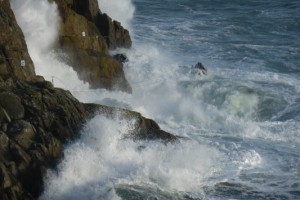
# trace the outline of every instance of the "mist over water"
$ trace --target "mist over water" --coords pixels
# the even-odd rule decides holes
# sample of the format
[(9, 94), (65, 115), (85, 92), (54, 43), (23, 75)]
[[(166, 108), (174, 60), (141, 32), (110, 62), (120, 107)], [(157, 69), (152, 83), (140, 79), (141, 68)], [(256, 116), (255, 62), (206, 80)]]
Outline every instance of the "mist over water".
[[(133, 94), (103, 90), (88, 90), (88, 86), (79, 81), (76, 74), (71, 68), (60, 61), (54, 52), (48, 52), (59, 31), (54, 22), (59, 19), (55, 5), (41, 1), (37, 3), (29, 0), (23, 1), (13, 0), (12, 4), (25, 36), (37, 73), (49, 77), (59, 77), (60, 81), (55, 80), (54, 85), (70, 90), (79, 100), (126, 108), (140, 112), (145, 116), (156, 120), (163, 129), (187, 138), (179, 144), (166, 146), (155, 142), (135, 142), (122, 139), (131, 128), (134, 121), (123, 121), (117, 114), (114, 120), (98, 116), (88, 122), (82, 132), (80, 139), (66, 147), (64, 160), (60, 164), (57, 171), (50, 171), (46, 180), (46, 187), (41, 199), (198, 199), (299, 199), (300, 155), (300, 121), (299, 40), (299, 17), (300, 5), (295, 1), (265, 1), (261, 3), (251, 0), (241, 3), (233, 1), (193, 1), (169, 0), (162, 2), (157, 0), (113, 1), (99, 0), (101, 11), (107, 13), (131, 31), (134, 43), (131, 50), (119, 49), (115, 51), (127, 54), (129, 61), (124, 67), (126, 76), (133, 89)], [(201, 61), (208, 70), (208, 76), (198, 76), (193, 73), (193, 66)], [(49, 38), (36, 43), (35, 37)], [(45, 19), (42, 23), (32, 13)], [(33, 30), (38, 30), (39, 34), (33, 37)]]

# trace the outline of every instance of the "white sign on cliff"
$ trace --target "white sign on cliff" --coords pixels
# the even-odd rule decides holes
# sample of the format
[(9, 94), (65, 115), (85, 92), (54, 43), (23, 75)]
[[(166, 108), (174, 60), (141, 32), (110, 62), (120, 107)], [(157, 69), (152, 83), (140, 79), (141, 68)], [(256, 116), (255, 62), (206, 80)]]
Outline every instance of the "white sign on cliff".
[(20, 65), (21, 67), (25, 67), (26, 65), (26, 61), (24, 60), (20, 60)]
[(85, 37), (86, 35), (86, 33), (84, 32), (82, 32), (82, 37)]

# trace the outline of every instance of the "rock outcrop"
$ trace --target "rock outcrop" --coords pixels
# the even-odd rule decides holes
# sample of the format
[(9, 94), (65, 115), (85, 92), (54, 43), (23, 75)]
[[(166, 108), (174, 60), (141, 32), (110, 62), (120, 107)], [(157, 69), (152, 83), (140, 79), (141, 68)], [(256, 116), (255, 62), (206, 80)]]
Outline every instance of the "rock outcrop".
[(25, 42), (23, 33), (16, 22), (15, 17), (13, 12), (10, 8), (10, 2), (7, 0), (3, 0), (5, 1), (0, 1), (0, 60), (0, 74), (4, 80), (9, 77), (15, 77), (22, 80), (31, 80), (35, 77), (35, 73), (33, 63), (29, 55), (27, 50), (27, 46)]
[(160, 129), (160, 127), (153, 120), (142, 117), (139, 113), (127, 110), (94, 104), (83, 104), (78, 101), (67, 91), (53, 87), (51, 83), (46, 81), (30, 82), (18, 81), (10, 83), (10, 86), (0, 90), (0, 187), (0, 199), (34, 199), (38, 197), (43, 188), (43, 179), (47, 168), (52, 167), (58, 162), (62, 155), (62, 145), (78, 137), (80, 129), (86, 120), (96, 115), (102, 115), (111, 118), (116, 115), (121, 116), (125, 119), (136, 121), (135, 128), (126, 138), (137, 140), (160, 140), (165, 143), (174, 142), (178, 141), (177, 137)]
[(118, 22), (113, 21), (107, 17), (103, 21), (101, 16), (106, 16), (106, 14), (102, 14), (99, 9), (97, 0), (90, 0), (86, 1), (78, 0), (69, 1), (65, 0), (56, 0), (62, 20), (61, 28), (59, 38), (59, 48), (69, 53), (70, 57), (68, 64), (72, 66), (79, 75), (80, 79), (84, 80), (90, 84), (91, 88), (106, 88), (112, 90), (119, 90), (127, 92), (131, 92), (131, 88), (125, 76), (122, 63), (117, 62), (114, 58), (109, 55), (108, 48), (113, 49), (117, 47), (131, 47), (131, 40), (128, 31), (123, 28)]
[(140, 113), (124, 109), (111, 107), (95, 104), (85, 104), (86, 108), (87, 109), (89, 113), (100, 114), (98, 115), (103, 115), (108, 118), (114, 119), (117, 116), (127, 120), (134, 120), (135, 122), (133, 131), (129, 133), (125, 136), (126, 139), (141, 140), (159, 140), (164, 143), (174, 143), (178, 142), (178, 137), (171, 134), (161, 129), (160, 128), (159, 126), (154, 120), (143, 117)]
[[(0, 0), (0, 47), (0, 200), (6, 200), (29, 199), (37, 199), (43, 189), (43, 178), (47, 169), (55, 166), (58, 161), (62, 158), (63, 145), (79, 136), (80, 129), (86, 121), (97, 114), (101, 114), (109, 117), (113, 117), (112, 113), (118, 113), (128, 119), (135, 119), (137, 123), (133, 132), (129, 134), (129, 138), (136, 140), (141, 139), (148, 140), (159, 139), (165, 142), (176, 142), (178, 138), (160, 129), (158, 125), (152, 120), (144, 118), (138, 113), (126, 110), (114, 108), (93, 104), (83, 104), (73, 97), (70, 92), (58, 88), (54, 88), (50, 82), (45, 81), (43, 77), (35, 75), (34, 67), (27, 50), (26, 44), (21, 30), (17, 24), (13, 13), (10, 7), (9, 0)], [(92, 39), (89, 42), (97, 47), (99, 51), (107, 52), (105, 46), (101, 46), (96, 40)], [(102, 62), (115, 62), (106, 54), (101, 56)], [(26, 60), (25, 67), (21, 66), (19, 62), (20, 56)], [(71, 23), (70, 31), (78, 32), (75, 26)], [(86, 15), (94, 16), (97, 11), (91, 10)], [(80, 23), (84, 25), (89, 23), (82, 20)], [(76, 46), (78, 41), (73, 41), (72, 45)], [(98, 41), (103, 41), (103, 38), (99, 37)], [(81, 20), (80, 17), (76, 17), (75, 20)], [(86, 25), (90, 28), (94, 26)], [(86, 48), (84, 51), (89, 52)], [(68, 42), (67, 38), (64, 42)]]
[(122, 25), (118, 22), (113, 20), (106, 14), (101, 12), (99, 8), (98, 1), (96, 0), (88, 0), (84, 1), (80, 0), (74, 0), (72, 1), (68, 1), (68, 4), (70, 8), (78, 14), (83, 16), (90, 21), (95, 24), (97, 28), (105, 39), (108, 47), (110, 49), (114, 49), (118, 47), (122, 47), (127, 48), (131, 47), (132, 43), (128, 30), (122, 27)]
[(54, 88), (50, 82), (41, 81), (37, 82), (26, 82), (19, 80), (14, 81), (10, 80), (10, 86), (0, 90), (0, 141), (1, 145), (0, 150), (0, 199), (32, 199), (37, 198), (43, 188), (43, 177), (47, 168), (53, 166), (60, 158), (62, 154), (62, 144), (76, 137), (87, 116), (84, 105), (79, 102), (68, 92), (58, 88)]

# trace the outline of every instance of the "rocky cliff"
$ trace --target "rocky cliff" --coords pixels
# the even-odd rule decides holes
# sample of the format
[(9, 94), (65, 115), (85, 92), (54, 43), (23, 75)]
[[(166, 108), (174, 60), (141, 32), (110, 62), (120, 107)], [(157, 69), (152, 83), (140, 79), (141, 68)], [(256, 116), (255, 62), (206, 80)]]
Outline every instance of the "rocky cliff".
[(63, 52), (68, 52), (71, 58), (68, 63), (68, 64), (72, 66), (79, 75), (80, 79), (84, 80), (90, 84), (91, 88), (106, 88), (112, 90), (119, 90), (127, 92), (131, 92), (131, 88), (125, 77), (122, 64), (110, 56), (108, 52), (109, 49), (114, 49), (117, 47), (122, 47), (129, 48), (131, 45), (131, 39), (127, 30), (124, 29), (118, 22), (114, 21), (105, 14), (102, 14), (99, 8), (97, 0), (89, 0), (85, 1), (79, 0), (55, 0), (58, 6), (62, 20), (60, 33), (59, 36), (59, 48), (63, 50)]
[(1, 37), (0, 44), (0, 72), (1, 76), (5, 79), (9, 77), (14, 77), (23, 80), (31, 80), (35, 77), (35, 73), (33, 63), (28, 53), (27, 46), (25, 42), (23, 33), (16, 22), (14, 14), (10, 8), (10, 3), (6, 0), (4, 1), (0, 1), (0, 39)]
[[(17, 24), (13, 13), (10, 7), (9, 0), (0, 0), (0, 47), (0, 199), (6, 200), (17, 199), (37, 199), (43, 188), (43, 177), (47, 169), (55, 166), (62, 156), (62, 148), (64, 144), (78, 137), (82, 126), (86, 121), (95, 115), (104, 115), (111, 118), (117, 113), (127, 119), (135, 119), (136, 123), (135, 130), (127, 137), (136, 140), (140, 139), (147, 140), (160, 139), (164, 142), (173, 142), (178, 141), (176, 137), (160, 129), (158, 125), (152, 120), (144, 118), (138, 113), (126, 110), (114, 108), (93, 104), (85, 104), (81, 103), (72, 96), (70, 92), (58, 88), (54, 88), (50, 82), (45, 81), (43, 77), (35, 76), (34, 66), (27, 51), (25, 40), (21, 30)], [(98, 35), (98, 40), (91, 39), (90, 43), (96, 45), (99, 51), (104, 52), (101, 59), (109, 59), (105, 62), (115, 62), (108, 56), (106, 45), (100, 45), (99, 41), (103, 41), (102, 35)], [(84, 24), (79, 26), (94, 27), (93, 23), (88, 22), (68, 8), (66, 11), (72, 13), (79, 22)], [(100, 13), (98, 10), (89, 9), (88, 11), (80, 14), (92, 17)], [(81, 33), (71, 22), (71, 29), (75, 33)], [(75, 42), (70, 44), (74, 51), (77, 47)], [(61, 6), (70, 6), (65, 1)], [(67, 27), (69, 23), (66, 20), (63, 25)], [(20, 60), (25, 60), (25, 65), (22, 64)], [(66, 39), (61, 39), (65, 42), (69, 41)], [(88, 52), (87, 48), (83, 52)], [(61, 45), (64, 47), (68, 45)]]

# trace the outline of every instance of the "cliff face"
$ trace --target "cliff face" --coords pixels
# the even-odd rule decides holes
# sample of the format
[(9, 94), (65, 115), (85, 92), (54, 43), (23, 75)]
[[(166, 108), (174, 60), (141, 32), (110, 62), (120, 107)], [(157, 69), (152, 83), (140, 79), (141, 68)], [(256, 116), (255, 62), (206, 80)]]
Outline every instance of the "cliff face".
[(95, 24), (97, 28), (105, 39), (109, 49), (114, 49), (118, 47), (130, 48), (132, 44), (132, 43), (128, 30), (124, 29), (119, 22), (113, 20), (106, 14), (101, 12), (99, 8), (98, 1), (96, 0), (88, 0), (84, 1), (80, 0), (72, 0), (74, 1), (70, 1), (69, 0), (71, 9), (75, 11), (78, 14), (83, 16), (90, 21)]
[(127, 92), (131, 92), (131, 88), (125, 77), (122, 64), (111, 57), (108, 53), (108, 48), (112, 49), (118, 47), (131, 47), (131, 40), (128, 31), (123, 28), (118, 22), (112, 22), (111, 18), (105, 17), (106, 20), (101, 19), (106, 15), (101, 13), (99, 9), (97, 0), (80, 1), (78, 0), (56, 0), (62, 19), (60, 35), (59, 36), (59, 48), (70, 54), (71, 58), (68, 64), (72, 66), (79, 75), (80, 78), (90, 84), (91, 88), (106, 88), (112, 90), (119, 90)]
[(23, 80), (31, 80), (35, 77), (35, 73), (33, 63), (29, 55), (27, 50), (27, 46), (24, 40), (24, 36), (21, 30), (17, 24), (15, 20), (15, 16), (10, 8), (10, 4), (8, 0), (3, 0), (5, 1), (0, 1), (0, 60), (0, 74), (3, 79), (7, 79), (9, 77), (14, 77)]
[[(138, 113), (126, 110), (112, 108), (94, 104), (82, 104), (77, 100), (67, 91), (58, 88), (54, 88), (50, 82), (45, 81), (43, 77), (35, 76), (34, 66), (27, 51), (25, 40), (21, 30), (17, 24), (13, 13), (10, 7), (9, 0), (0, 0), (0, 121), (0, 200), (37, 199), (43, 189), (43, 178), (48, 168), (54, 167), (62, 156), (62, 145), (71, 140), (78, 137), (81, 128), (87, 119), (99, 114), (113, 118), (115, 112), (127, 119), (135, 119), (136, 122), (135, 129), (128, 137), (135, 140), (141, 139), (145, 140), (160, 139), (165, 142), (172, 142), (177, 141), (176, 137), (160, 129), (158, 125), (152, 120), (144, 118)], [(79, 40), (63, 39), (63, 47), (70, 45), (74, 52), (78, 47), (87, 47), (77, 54), (82, 56), (89, 52), (86, 58), (90, 58), (96, 53), (91, 51), (88, 47), (94, 45), (97, 53), (102, 51), (100, 63), (112, 63), (110, 66), (117, 62), (107, 55), (107, 48), (101, 35), (98, 35), (97, 41), (95, 38), (88, 40), (88, 45), (81, 44)], [(74, 23), (78, 23), (78, 27), (83, 27), (92, 32), (97, 30), (93, 24), (83, 19), (83, 17), (66, 8), (65, 11), (76, 17), (73, 18), (67, 15), (64, 23), (65, 28), (72, 33), (80, 33), (81, 29), (77, 28)], [(99, 11), (89, 9), (90, 12), (84, 13), (92, 17)], [(23, 58), (26, 62), (25, 66), (20, 66), (19, 59)], [(108, 69), (108, 75), (115, 76), (111, 74)], [(63, 4), (60, 6), (68, 6), (68, 4)], [(71, 22), (66, 18), (71, 18)], [(84, 69), (80, 69), (85, 73)]]

